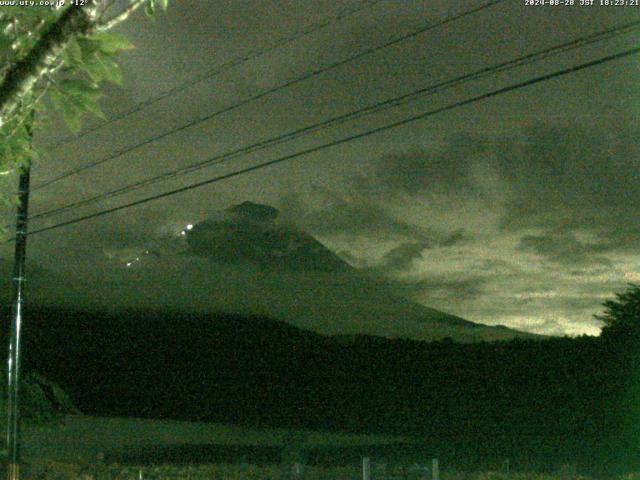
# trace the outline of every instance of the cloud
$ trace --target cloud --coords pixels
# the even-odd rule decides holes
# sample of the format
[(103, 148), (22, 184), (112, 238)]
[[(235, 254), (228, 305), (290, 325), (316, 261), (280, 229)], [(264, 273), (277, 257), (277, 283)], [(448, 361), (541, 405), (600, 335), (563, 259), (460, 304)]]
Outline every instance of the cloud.
[[(459, 135), (445, 138), (426, 149), (401, 152), (374, 160), (370, 169), (351, 179), (345, 189), (296, 199), (302, 207), (297, 215), (313, 234), (359, 238), (358, 242), (343, 242), (339, 248), (352, 258), (352, 263), (386, 279), (396, 293), (444, 311), (489, 324), (504, 323), (532, 331), (574, 333), (598, 331), (592, 315), (598, 311), (604, 297), (621, 288), (629, 275), (640, 276), (639, 239), (636, 226), (640, 211), (640, 141), (627, 129), (596, 130), (585, 125), (536, 125), (504, 135)], [(377, 249), (359, 247), (366, 240)]]
[[(502, 137), (483, 135), (452, 136), (421, 150), (404, 151), (363, 162), (362, 174), (343, 183), (304, 189), (304, 193), (290, 191), (273, 203), (281, 212), (278, 221), (292, 223), (316, 237), (352, 265), (380, 278), (394, 293), (426, 305), (481, 323), (502, 324), (543, 333), (596, 333), (598, 325), (592, 318), (604, 299), (640, 275), (637, 223), (640, 214), (639, 141), (626, 130), (596, 131), (584, 126), (568, 125), (552, 127), (537, 125)], [(162, 234), (156, 221), (161, 214), (164, 226), (179, 225), (170, 219), (194, 218), (175, 203), (168, 219), (166, 211), (150, 211), (129, 220), (126, 216), (76, 234), (116, 256), (128, 255), (135, 249)], [(42, 241), (68, 246), (69, 242), (49, 234)], [(88, 247), (70, 253), (84, 260), (94, 250)], [(202, 204), (198, 212), (210, 214), (211, 204)]]
[(356, 188), (372, 194), (385, 194), (389, 195), (402, 194), (413, 196), (417, 195), (446, 196), (452, 199), (463, 196), (468, 197), (484, 198), (491, 193), (489, 186), (485, 181), (489, 178), (478, 179), (483, 165), (488, 165), (488, 161), (492, 154), (493, 146), (486, 138), (474, 137), (466, 135), (458, 135), (446, 139), (443, 144), (434, 146), (433, 149), (399, 153), (382, 157), (372, 171), (354, 178), (353, 183)]
[(453, 246), (459, 243), (470, 239), (462, 229), (455, 232), (448, 237), (443, 240), (440, 244), (440, 246), (447, 247)]
[(533, 228), (582, 229), (590, 230), (621, 248), (634, 249), (640, 243), (634, 227), (640, 214), (640, 138), (632, 131), (624, 127), (606, 130), (571, 124), (551, 126), (538, 124), (503, 137), (475, 135), (452, 136), (427, 149), (390, 155), (379, 159), (373, 169), (353, 179), (352, 188), (371, 196), (423, 198), (452, 210), (464, 211), (470, 202), (489, 212), (499, 212), (501, 227), (508, 231), (521, 231)]
[[(422, 260), (424, 267), (420, 276), (420, 268), (414, 268), (411, 276), (398, 276), (388, 280), (395, 293), (431, 307), (457, 315), (470, 320), (491, 325), (501, 324), (536, 333), (570, 335), (586, 333), (597, 334), (601, 324), (593, 319), (593, 314), (601, 310), (602, 302), (623, 286), (622, 272), (614, 265), (604, 268), (600, 265), (584, 267), (585, 274), (577, 277), (568, 272), (566, 266), (553, 264), (542, 268), (534, 268), (543, 262), (533, 260), (531, 264), (521, 258), (527, 254), (517, 249), (513, 252), (496, 252), (497, 256), (501, 254), (503, 258), (481, 261), (473, 249), (468, 249), (470, 259), (466, 267), (456, 264), (451, 256), (440, 255), (437, 261), (440, 266), (435, 273), (426, 259)], [(434, 253), (437, 249), (425, 250), (425, 258)]]
[(640, 142), (630, 131), (623, 128), (602, 131), (576, 125), (534, 126), (502, 138), (478, 135), (446, 139), (429, 150), (406, 152), (380, 158), (371, 172), (365, 172), (350, 184), (361, 197), (382, 199), (389, 204), (412, 202), (422, 210), (414, 218), (427, 219), (426, 226), (440, 233), (469, 219), (468, 225), (445, 239), (431, 237), (428, 245), (415, 241), (397, 243), (381, 258), (377, 272), (386, 275), (399, 293), (427, 305), (474, 320), (492, 324), (505, 323), (527, 330), (552, 334), (596, 333), (600, 324), (593, 319), (605, 297), (621, 288), (630, 274), (639, 275), (637, 220), (640, 215)]
[(415, 259), (422, 258), (422, 253), (423, 251), (432, 247), (432, 243), (420, 242), (409, 242), (407, 243), (402, 243), (385, 254), (383, 258), (382, 268), (393, 270), (402, 270), (410, 267)]
[(587, 333), (592, 334), (596, 334), (599, 330), (601, 326), (599, 323), (593, 322), (578, 323), (569, 318), (561, 316), (557, 317), (549, 316), (545, 316), (519, 317), (515, 316), (509, 318), (509, 324), (515, 328), (528, 331), (537, 334), (553, 336), (573, 336)]
[(469, 301), (483, 295), (483, 286), (487, 283), (487, 279), (480, 276), (467, 276), (461, 275), (460, 278), (448, 278), (440, 277), (426, 278), (412, 282), (399, 280), (394, 283), (394, 288), (406, 296), (427, 300), (432, 305), (447, 305), (450, 309), (454, 305)]
[(637, 235), (630, 235), (630, 226), (634, 224), (640, 211), (640, 142), (634, 133), (624, 128), (605, 130), (597, 130), (578, 126), (552, 127), (537, 126), (525, 132), (519, 144), (514, 143), (506, 148), (503, 155), (498, 156), (501, 175), (510, 186), (511, 192), (503, 225), (506, 229), (517, 230), (535, 227), (590, 230), (620, 246), (638, 242)]
[(392, 248), (386, 252), (376, 266), (372, 269), (379, 273), (387, 273), (404, 271), (408, 272), (412, 271), (416, 261), (424, 260), (424, 255), (425, 251), (433, 249), (452, 247), (468, 239), (464, 232), (460, 230), (437, 241), (403, 242)]
[(335, 191), (328, 191), (316, 189), (312, 198), (302, 196), (292, 192), (281, 198), (280, 203), (283, 218), (295, 223), (311, 233), (323, 237), (328, 237), (341, 235), (352, 236), (374, 236), (380, 241), (401, 240), (416, 240), (428, 243), (436, 233), (394, 216), (381, 206), (361, 196), (355, 196)]
[(608, 248), (607, 245), (599, 243), (590, 243), (579, 241), (575, 234), (568, 232), (558, 232), (539, 235), (526, 235), (521, 238), (519, 248), (524, 251), (532, 251), (554, 262), (575, 267), (593, 265), (611, 266), (611, 261), (600, 254)]

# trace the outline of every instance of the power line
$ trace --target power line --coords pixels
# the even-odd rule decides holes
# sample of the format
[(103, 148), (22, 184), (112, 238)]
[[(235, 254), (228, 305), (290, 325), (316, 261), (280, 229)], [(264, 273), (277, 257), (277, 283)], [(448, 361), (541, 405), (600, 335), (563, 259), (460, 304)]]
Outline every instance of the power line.
[(415, 100), (422, 97), (440, 92), (452, 87), (456, 86), (494, 74), (537, 62), (543, 59), (620, 35), (626, 33), (640, 26), (640, 20), (613, 27), (603, 31), (590, 34), (565, 43), (544, 49), (461, 76), (382, 101), (375, 104), (298, 129), (228, 152), (224, 153), (203, 161), (149, 178), (100, 194), (39, 213), (31, 217), (32, 220), (44, 218), (66, 211), (131, 192), (132, 191), (207, 167), (225, 162), (225, 161), (283, 143), (304, 135), (371, 114)]
[(352, 141), (405, 125), (443, 112), (448, 111), (535, 84), (576, 72), (612, 61), (640, 53), (640, 48), (633, 48), (588, 62), (540, 76), (445, 106), (441, 107), (379, 127), (314, 147), (303, 150), (246, 168), (218, 176), (183, 187), (147, 197), (139, 200), (66, 221), (30, 232), (29, 236), (74, 224), (170, 196), (264, 168)]
[(229, 112), (274, 93), (327, 72), (341, 66), (429, 31), (493, 6), (507, 0), (491, 0), (485, 4), (445, 18), (438, 22), (425, 25), (418, 29), (377, 46), (369, 48), (344, 59), (306, 73), (300, 76), (265, 90), (253, 96), (191, 121), (178, 127), (170, 129), (158, 135), (149, 138), (139, 143), (126, 147), (98, 160), (76, 168), (35, 186), (32, 190), (34, 192), (54, 183), (115, 159), (134, 150), (209, 120), (215, 117)]
[(280, 40), (267, 47), (243, 55), (224, 63), (196, 76), (184, 83), (176, 86), (140, 102), (131, 108), (76, 134), (69, 135), (45, 147), (51, 151), (65, 144), (79, 139), (102, 128), (128, 117), (168, 97), (178, 94), (199, 83), (213, 78), (234, 68), (319, 31), (329, 26), (378, 3), (384, 0), (364, 0), (357, 7), (345, 9), (334, 16), (318, 24), (313, 25), (290, 36)]

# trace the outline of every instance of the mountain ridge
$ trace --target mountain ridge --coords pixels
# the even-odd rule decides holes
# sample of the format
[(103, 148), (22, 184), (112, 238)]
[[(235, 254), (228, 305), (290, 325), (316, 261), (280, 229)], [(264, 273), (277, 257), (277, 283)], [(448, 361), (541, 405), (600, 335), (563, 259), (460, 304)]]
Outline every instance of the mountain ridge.
[(229, 312), (247, 316), (256, 315), (277, 319), (303, 329), (326, 335), (367, 335), (428, 341), (448, 338), (464, 342), (506, 340), (517, 337), (534, 338), (535, 335), (506, 328), (483, 325), (419, 304), (393, 294), (388, 281), (358, 270), (347, 263), (307, 232), (280, 220), (278, 210), (268, 205), (245, 202), (214, 213), (209, 219), (187, 226), (174, 237), (143, 247), (139, 255), (128, 261), (116, 260), (106, 267), (80, 266), (69, 275), (41, 271), (30, 285), (29, 299), (33, 304), (83, 308), (88, 311), (104, 308), (115, 310), (131, 308), (200, 314)]

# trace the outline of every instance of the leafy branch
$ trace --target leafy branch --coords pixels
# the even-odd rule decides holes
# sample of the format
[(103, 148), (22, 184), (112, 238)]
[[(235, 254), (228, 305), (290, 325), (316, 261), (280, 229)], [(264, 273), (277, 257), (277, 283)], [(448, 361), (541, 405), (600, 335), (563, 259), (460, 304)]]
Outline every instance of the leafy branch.
[[(103, 116), (98, 102), (101, 96), (100, 83), (105, 81), (121, 84), (122, 77), (116, 58), (120, 51), (134, 48), (124, 36), (108, 31), (128, 18), (142, 6), (148, 15), (153, 15), (159, 9), (166, 10), (169, 0), (127, 0), (119, 12), (108, 14), (114, 2), (110, 0), (87, 0), (83, 6), (68, 5), (62, 8), (44, 7), (0, 7), (0, 175), (21, 166), (35, 155), (25, 121), (37, 110), (36, 122), (40, 124), (45, 117), (48, 103), (43, 101), (47, 93), (51, 100), (51, 105), (61, 112), (69, 128), (76, 131), (80, 129), (82, 116), (87, 113)], [(0, 185), (0, 197), (7, 197), (5, 186)]]

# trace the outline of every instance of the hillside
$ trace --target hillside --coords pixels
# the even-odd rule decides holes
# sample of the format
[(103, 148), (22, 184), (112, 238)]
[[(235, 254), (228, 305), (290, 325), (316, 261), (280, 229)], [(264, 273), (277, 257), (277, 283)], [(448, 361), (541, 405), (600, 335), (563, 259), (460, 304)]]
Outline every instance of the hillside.
[(60, 385), (83, 413), (92, 415), (216, 422), (246, 426), (362, 432), (421, 436), (426, 450), (439, 452), (440, 458), (471, 463), (507, 456), (525, 465), (553, 463), (560, 464), (570, 458), (607, 464), (611, 450), (630, 452), (621, 462), (634, 458), (637, 424), (625, 413), (636, 400), (634, 391), (627, 388), (639, 351), (606, 339), (590, 338), (460, 344), (448, 341), (430, 343), (365, 336), (326, 337), (263, 317), (167, 313), (160, 311), (94, 311), (30, 308), (24, 338), (24, 368), (40, 372)]
[[(306, 232), (279, 220), (277, 210), (272, 207), (246, 202), (217, 213), (207, 220), (185, 228), (181, 235), (150, 243), (128, 261), (114, 261), (109, 264), (77, 265), (72, 272), (46, 271), (35, 266), (29, 276), (29, 299), (33, 304), (93, 311), (127, 309), (192, 313), (209, 315), (224, 312), (247, 316), (262, 316), (280, 320), (299, 328), (325, 335), (367, 335), (428, 341), (449, 338), (462, 342), (505, 340), (517, 337), (533, 339), (537, 336), (503, 327), (477, 324), (394, 295), (388, 281), (355, 269)], [(8, 261), (0, 265), (5, 273), (2, 278), (10, 279)], [(2, 290), (6, 302), (10, 289), (7, 283)]]

